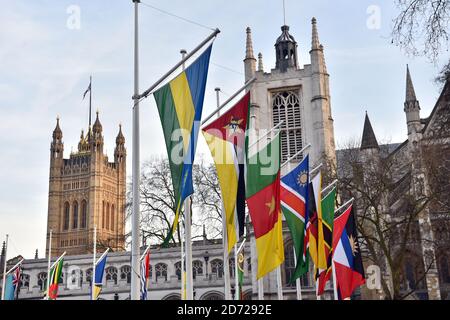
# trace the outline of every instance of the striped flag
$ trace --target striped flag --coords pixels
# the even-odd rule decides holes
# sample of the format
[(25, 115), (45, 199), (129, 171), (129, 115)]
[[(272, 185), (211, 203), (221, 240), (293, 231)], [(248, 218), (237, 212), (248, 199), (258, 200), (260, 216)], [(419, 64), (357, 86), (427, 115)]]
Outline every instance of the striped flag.
[(140, 278), (141, 286), (140, 290), (141, 294), (141, 300), (147, 300), (147, 292), (148, 282), (150, 274), (150, 250), (147, 250), (147, 251), (141, 261), (141, 274)]
[(102, 290), (103, 282), (103, 277), (107, 259), (107, 254), (109, 250), (110, 249), (108, 249), (97, 262), (95, 266), (95, 276), (93, 288), (93, 300), (97, 300)]
[(280, 201), (280, 135), (278, 135), (264, 148), (248, 159), (247, 182), (247, 191), (246, 189), (247, 202), (256, 240), (256, 245), (258, 261), (257, 274), (257, 279), (260, 279), (283, 263), (285, 258), (284, 251), (282, 229), (282, 217)]
[(308, 191), (309, 179), (309, 157), (308, 154), (297, 167), (281, 179), (281, 207), (291, 234), (297, 259), (297, 263), (296, 268), (289, 281), (292, 283), (308, 271), (308, 266), (309, 262), (305, 238), (306, 234), (307, 216)]
[(318, 245), (319, 237), (319, 217), (321, 217), (321, 194), (322, 186), (321, 171), (312, 180), (309, 185), (308, 194), (308, 215), (307, 228), (306, 245), (309, 250), (310, 257), (314, 265), (314, 275), (316, 275), (319, 268), (325, 269), (326, 264), (323, 266), (318, 264), (320, 260), (319, 257)]
[(201, 56), (180, 74), (167, 84), (156, 91), (154, 95), (158, 109), (165, 139), (166, 147), (169, 159), (176, 209), (174, 221), (163, 244), (166, 247), (172, 238), (177, 227), (181, 209), (185, 199), (193, 193), (192, 170), (200, 125), (211, 52), (212, 50), (212, 44), (200, 55)]
[(56, 300), (58, 295), (58, 292), (59, 284), (62, 280), (62, 271), (64, 260), (63, 258), (60, 258), (54, 265), (50, 270), (50, 280), (49, 285), (48, 296), (49, 300)]
[(248, 120), (248, 114), (250, 103), (250, 93), (247, 93), (239, 102), (219, 118), (207, 126), (202, 129), (205, 138), (214, 159), (222, 195), (227, 230), (228, 252), (230, 252), (235, 244), (244, 233), (245, 223), (245, 176), (244, 172), (245, 164), (245, 138)]

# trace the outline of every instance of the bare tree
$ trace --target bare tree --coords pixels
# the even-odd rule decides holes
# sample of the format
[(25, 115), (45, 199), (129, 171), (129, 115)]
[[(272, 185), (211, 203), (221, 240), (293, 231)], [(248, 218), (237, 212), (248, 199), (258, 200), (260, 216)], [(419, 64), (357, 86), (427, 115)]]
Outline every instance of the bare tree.
[[(141, 216), (140, 227), (144, 240), (149, 240), (150, 243), (160, 244), (166, 238), (174, 220), (176, 209), (176, 202), (172, 182), (169, 162), (165, 159), (159, 158), (153, 158), (143, 164), (142, 169), (140, 193), (141, 191)], [(207, 165), (202, 162), (193, 166), (193, 176), (194, 190), (192, 212), (192, 240), (203, 237), (203, 225), (211, 238), (215, 238), (222, 234), (219, 228), (221, 224), (220, 192), (214, 165)], [(171, 241), (172, 245), (179, 244), (182, 236), (178, 227)], [(131, 191), (127, 195), (127, 218), (131, 217)], [(179, 223), (184, 227), (184, 213), (182, 209), (180, 216)], [(130, 234), (128, 234), (126, 239), (130, 240)]]
[[(424, 186), (411, 173), (411, 166), (402, 155), (397, 156), (387, 150), (387, 146), (382, 146), (380, 150), (367, 150), (361, 151), (355, 140), (345, 145), (339, 152), (338, 159), (338, 167), (330, 161), (325, 161), (331, 169), (326, 171), (327, 180), (338, 179), (338, 191), (343, 202), (354, 196), (358, 230), (361, 238), (360, 244), (363, 256), (365, 262), (377, 265), (384, 271), (386, 276), (381, 278), (381, 285), (386, 299), (404, 299), (425, 286), (425, 277), (434, 261), (424, 266), (423, 259), (418, 259), (416, 265), (416, 271), (414, 283), (406, 280), (405, 262), (412, 257), (414, 252), (420, 251), (421, 241), (418, 219), (420, 214), (433, 202), (448, 197), (448, 188), (436, 188), (432, 192), (426, 193), (419, 189)], [(428, 181), (432, 184), (438, 177), (435, 168), (429, 168)], [(436, 158), (437, 154), (431, 154), (429, 149), (426, 158)], [(429, 161), (428, 165), (436, 166)]]
[(443, 47), (447, 47), (449, 38), (448, 30), (450, 19), (450, 0), (396, 0), (395, 3), (400, 11), (399, 15), (394, 19), (394, 24), (392, 32), (393, 42), (402, 48), (408, 53), (414, 55), (423, 55), (429, 57), (435, 62), (441, 52)]

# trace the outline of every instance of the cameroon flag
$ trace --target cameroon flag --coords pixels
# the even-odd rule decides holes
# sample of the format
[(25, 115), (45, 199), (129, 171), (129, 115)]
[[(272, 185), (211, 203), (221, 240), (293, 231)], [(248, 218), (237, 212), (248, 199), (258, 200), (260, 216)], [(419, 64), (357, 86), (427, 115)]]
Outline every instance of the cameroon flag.
[(284, 260), (284, 252), (282, 232), (282, 218), (280, 202), (280, 138), (278, 134), (267, 146), (256, 154), (248, 159), (247, 176), (247, 188), (246, 192), (249, 211), (254, 230), (258, 260), (257, 280), (259, 279), (279, 266)]
[(48, 295), (48, 299), (51, 300), (55, 300), (57, 299), (59, 284), (61, 281), (62, 270), (64, 261), (61, 257), (54, 265), (50, 270), (50, 277)]
[(209, 147), (215, 163), (219, 182), (221, 190), (226, 223), (228, 246), (229, 253), (240, 237), (244, 234), (245, 216), (245, 177), (244, 173), (245, 163), (245, 138), (248, 120), (248, 113), (250, 102), (250, 93), (247, 93), (239, 102), (219, 118), (203, 129), (203, 134)]
[(192, 173), (192, 169), (195, 153), (202, 112), (210, 58), (212, 48), (212, 44), (199, 56), (200, 57), (174, 79), (154, 93), (164, 134), (169, 161), (175, 200), (176, 212), (173, 224), (162, 246), (167, 245), (172, 238), (173, 234), (177, 228), (180, 211), (185, 199), (193, 193)]

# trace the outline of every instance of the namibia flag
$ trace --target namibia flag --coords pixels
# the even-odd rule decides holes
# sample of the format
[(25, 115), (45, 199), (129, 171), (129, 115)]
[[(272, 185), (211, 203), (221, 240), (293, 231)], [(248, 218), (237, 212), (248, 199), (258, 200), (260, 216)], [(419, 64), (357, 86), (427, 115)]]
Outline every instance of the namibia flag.
[(155, 92), (154, 95), (158, 109), (163, 130), (169, 160), (176, 206), (176, 213), (174, 221), (168, 235), (163, 244), (163, 246), (167, 245), (172, 238), (173, 234), (177, 227), (180, 211), (185, 199), (193, 193), (192, 170), (201, 118), (208, 72), (210, 56), (212, 48), (212, 44), (203, 52), (199, 58), (180, 74), (167, 84)]

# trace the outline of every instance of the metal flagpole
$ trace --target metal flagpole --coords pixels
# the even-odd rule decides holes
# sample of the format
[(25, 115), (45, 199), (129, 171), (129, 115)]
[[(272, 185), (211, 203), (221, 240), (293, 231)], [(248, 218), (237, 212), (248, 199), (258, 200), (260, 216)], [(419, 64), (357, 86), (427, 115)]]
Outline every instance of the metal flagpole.
[[(221, 200), (222, 216), (222, 226), (223, 240), (222, 238), (223, 246), (223, 261), (224, 275), (224, 296), (225, 300), (231, 300), (231, 282), (229, 268), (228, 257), (229, 259), (228, 252), (228, 238), (227, 234), (226, 215), (224, 207), (223, 200)], [(216, 91), (217, 107), (216, 111), (209, 117), (204, 121), (204, 123), (209, 120), (212, 116), (216, 114), (220, 117), (220, 88), (216, 88), (215, 91)]]
[(264, 300), (264, 287), (263, 287), (264, 285), (263, 278), (259, 278), (261, 279), (258, 279), (258, 300)]
[(3, 276), (2, 291), (1, 300), (4, 300), (5, 292), (6, 277), (7, 261), (7, 256), (8, 240), (9, 236), (7, 233), (6, 237), (5, 248), (4, 263), (3, 270)]
[(193, 284), (192, 261), (192, 253), (191, 230), (191, 197), (188, 197), (185, 201), (184, 205), (185, 217), (185, 228), (186, 246), (185, 244), (186, 250), (186, 283), (187, 291), (186, 295), (188, 300), (193, 300)]
[(278, 300), (283, 300), (282, 282), (281, 273), (281, 266), (278, 266), (276, 270), (277, 282), (277, 290)]
[[(181, 264), (180, 268), (181, 276), (181, 300), (186, 300), (186, 284), (185, 265), (185, 261), (184, 240), (184, 236), (182, 232), (182, 224), (180, 224), (180, 232), (181, 240), (180, 238), (181, 243), (180, 247), (181, 251)], [(182, 56), (182, 61), (185, 58), (187, 53), (183, 48), (180, 52)], [(183, 63), (182, 68), (185, 69), (185, 63)]]
[(274, 127), (271, 130), (261, 137), (255, 142), (248, 147), (248, 149), (252, 148), (253, 147), (259, 143), (262, 139), (272, 134), (272, 132), (280, 127), (284, 122), (284, 120), (282, 121)]
[[(90, 76), (90, 88), (89, 93), (90, 91), (89, 108), (89, 123), (88, 134), (90, 134), (91, 125), (92, 115), (92, 76)], [(89, 138), (88, 136), (88, 140), (89, 142)]]
[(131, 287), (131, 292), (130, 294), (131, 300), (139, 300), (140, 290), (139, 285), (140, 265), (139, 261), (140, 251), (139, 245), (140, 237), (139, 223), (140, 221), (140, 195), (139, 191), (140, 181), (140, 139), (139, 116), (139, 32), (139, 6), (140, 0), (133, 0), (135, 12), (135, 32), (134, 65), (134, 100), (133, 115), (132, 158), (132, 254), (131, 252), (132, 260)]
[(334, 300), (338, 300), (337, 281), (336, 275), (335, 264), (333, 258), (332, 259), (332, 270), (333, 282)]
[(234, 247), (234, 252), (235, 266), (235, 300), (239, 300), (240, 295), (238, 275), (238, 251), (237, 242)]
[(98, 226), (94, 225), (93, 244), (93, 272), (91, 282), (91, 300), (94, 300), (94, 289), (95, 285), (96, 269), (96, 251), (97, 233), (97, 227)]
[(51, 262), (52, 244), (52, 230), (50, 230), (49, 239), (49, 243), (48, 260), (48, 265), (47, 282), (47, 290), (46, 299), (49, 300), (49, 294), (50, 276)]

